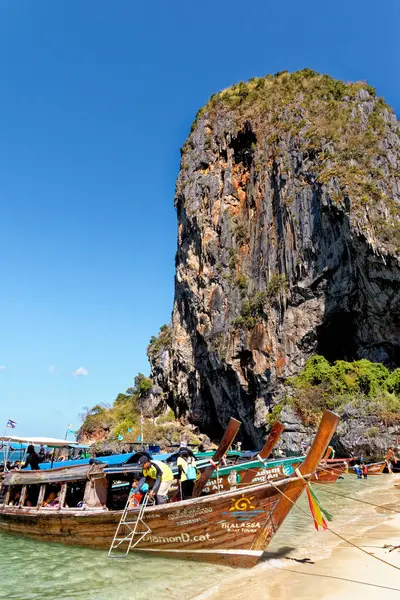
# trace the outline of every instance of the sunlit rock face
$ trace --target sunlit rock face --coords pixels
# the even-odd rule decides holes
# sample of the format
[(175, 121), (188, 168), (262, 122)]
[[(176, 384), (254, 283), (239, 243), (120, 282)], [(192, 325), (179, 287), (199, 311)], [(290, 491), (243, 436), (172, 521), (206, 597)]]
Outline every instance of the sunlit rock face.
[(400, 152), (399, 121), (390, 109), (366, 83), (346, 84), (307, 70), (294, 74), (283, 73), (240, 84), (213, 96), (197, 117), (182, 154), (175, 199), (178, 221), (178, 248), (176, 258), (175, 298), (168, 343), (149, 351), (153, 377), (177, 415), (186, 418), (214, 439), (219, 436), (231, 415), (242, 420), (242, 437), (248, 445), (259, 446), (264, 438), (266, 418), (274, 403), (285, 394), (284, 380), (299, 371), (307, 358), (317, 351), (330, 360), (367, 358), (394, 367), (400, 364), (400, 277), (399, 258)]

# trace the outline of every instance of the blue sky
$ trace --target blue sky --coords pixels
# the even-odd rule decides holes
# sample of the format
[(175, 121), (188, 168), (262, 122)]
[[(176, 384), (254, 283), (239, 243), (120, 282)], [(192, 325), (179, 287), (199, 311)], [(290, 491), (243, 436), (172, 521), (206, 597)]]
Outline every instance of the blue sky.
[(398, 31), (400, 4), (395, 0), (378, 4), (372, 0), (324, 2), (214, 1), (191, 2), (183, 0), (143, 2), (100, 0), (0, 0), (0, 234), (1, 268), (0, 329), (0, 398), (0, 429), (9, 417), (19, 422), (15, 434), (63, 436), (68, 423), (79, 426), (78, 414), (84, 405), (113, 401), (117, 394), (129, 387), (138, 371), (149, 372), (145, 350), (149, 339), (170, 317), (172, 307), (176, 226), (173, 197), (180, 150), (196, 112), (214, 92), (239, 81), (286, 69), (291, 71), (308, 67), (345, 80), (368, 80), (399, 114), (400, 98)]

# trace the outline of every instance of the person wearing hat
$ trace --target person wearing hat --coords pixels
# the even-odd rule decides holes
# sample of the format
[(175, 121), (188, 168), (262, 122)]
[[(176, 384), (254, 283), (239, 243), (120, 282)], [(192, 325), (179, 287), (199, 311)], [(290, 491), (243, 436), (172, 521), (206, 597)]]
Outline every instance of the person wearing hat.
[(142, 468), (142, 477), (134, 486), (140, 491), (145, 491), (144, 484), (147, 484), (150, 489), (149, 496), (156, 498), (156, 504), (164, 504), (168, 499), (168, 491), (174, 479), (171, 469), (164, 463), (160, 461), (150, 460), (146, 455), (139, 458), (139, 464)]
[(178, 477), (180, 484), (181, 499), (183, 500), (191, 497), (192, 496), (197, 474), (196, 471), (196, 462), (193, 456), (190, 455), (187, 448), (181, 448), (179, 454), (177, 461), (178, 473)]

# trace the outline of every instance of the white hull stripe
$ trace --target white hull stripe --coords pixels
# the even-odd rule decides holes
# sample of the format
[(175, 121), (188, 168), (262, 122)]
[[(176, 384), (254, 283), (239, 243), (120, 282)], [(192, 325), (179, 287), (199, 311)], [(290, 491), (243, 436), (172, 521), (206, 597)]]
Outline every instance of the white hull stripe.
[(162, 549), (164, 548), (150, 549), (137, 547), (131, 551), (135, 550), (143, 552), (157, 552), (182, 553), (189, 554), (187, 553), (198, 554), (223, 554), (243, 556), (249, 556), (260, 557), (263, 553), (263, 551), (247, 550), (236, 550), (232, 549), (222, 550), (211, 550), (205, 549), (201, 550), (185, 549)]

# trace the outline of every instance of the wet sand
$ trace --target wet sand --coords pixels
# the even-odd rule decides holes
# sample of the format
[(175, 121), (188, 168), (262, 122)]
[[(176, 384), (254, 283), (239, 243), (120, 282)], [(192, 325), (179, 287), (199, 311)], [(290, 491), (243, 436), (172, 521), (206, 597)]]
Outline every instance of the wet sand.
[[(232, 571), (231, 575), (196, 598), (196, 600), (269, 600), (353, 600), (357, 595), (364, 600), (400, 600), (400, 549), (390, 551), (393, 546), (400, 545), (400, 515), (377, 507), (334, 496), (330, 493), (349, 495), (360, 500), (400, 511), (400, 489), (394, 484), (400, 484), (400, 475), (388, 476), (383, 475), (364, 482), (350, 481), (345, 489), (339, 483), (330, 487), (317, 486), (316, 491), (323, 505), (334, 514), (334, 520), (329, 525), (333, 531), (362, 549), (354, 548), (329, 531), (317, 532), (313, 529), (313, 523), (307, 524), (303, 512), (299, 518), (291, 513), (291, 522), (285, 523), (273, 540), (263, 562), (250, 571)], [(378, 561), (376, 557), (394, 565), (398, 569)], [(297, 525), (299, 519), (302, 530)], [(303, 500), (302, 508), (306, 508)]]

